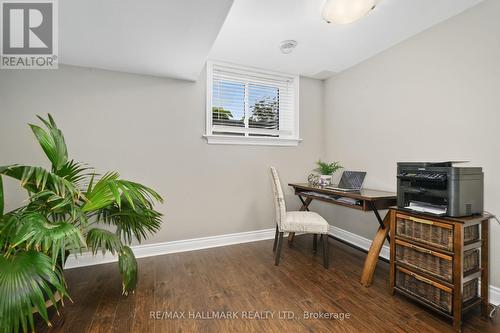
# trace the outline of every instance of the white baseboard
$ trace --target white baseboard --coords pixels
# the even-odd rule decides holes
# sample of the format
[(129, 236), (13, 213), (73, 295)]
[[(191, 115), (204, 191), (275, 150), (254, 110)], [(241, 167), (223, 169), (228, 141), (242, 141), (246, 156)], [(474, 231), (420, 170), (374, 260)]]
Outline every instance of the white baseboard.
[(490, 303), (496, 305), (496, 306), (500, 306), (500, 288), (490, 285), (489, 292), (490, 290)]
[[(330, 235), (331, 235), (359, 248), (368, 251), (371, 245), (372, 240), (363, 237), (340, 228), (334, 226), (330, 226)], [(380, 253), (380, 257), (389, 260), (390, 250), (389, 246), (384, 245)]]
[[(500, 288), (492, 285), (490, 285), (489, 292), (489, 302), (497, 306), (500, 306)], [(479, 281), (479, 290), (481, 285)]]
[[(214, 236), (166, 242), (152, 244), (138, 245), (131, 247), (136, 257), (140, 258), (161, 255), (172, 253), (183, 252), (237, 244), (270, 239), (274, 238), (275, 232), (275, 228), (254, 231)], [(64, 269), (108, 263), (117, 261), (117, 257), (108, 253), (104, 255), (100, 254), (94, 256), (88, 251), (77, 257), (73, 256), (69, 256)]]
[[(132, 246), (132, 249), (137, 258), (147, 257), (160, 255), (204, 249), (243, 243), (265, 240), (274, 238), (275, 228), (254, 231), (222, 235), (160, 243)], [(117, 261), (117, 257), (109, 254), (103, 255), (99, 254), (94, 257), (90, 252), (86, 252), (76, 258), (71, 255), (66, 262), (65, 269), (108, 263)], [(368, 251), (372, 242), (371, 240), (334, 226), (330, 226), (330, 235), (335, 237), (364, 250)], [(500, 288), (494, 286), (490, 286), (490, 303), (500, 305)], [(389, 260), (389, 247), (384, 245), (379, 256)]]

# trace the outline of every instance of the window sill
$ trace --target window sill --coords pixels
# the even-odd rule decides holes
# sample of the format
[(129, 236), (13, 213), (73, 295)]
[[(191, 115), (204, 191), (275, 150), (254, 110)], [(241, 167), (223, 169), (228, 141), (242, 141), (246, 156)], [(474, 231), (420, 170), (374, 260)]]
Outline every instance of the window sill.
[(241, 136), (219, 135), (204, 135), (203, 137), (206, 139), (208, 144), (236, 145), (250, 145), (273, 146), (297, 146), (303, 139), (278, 138), (260, 137), (245, 137)]

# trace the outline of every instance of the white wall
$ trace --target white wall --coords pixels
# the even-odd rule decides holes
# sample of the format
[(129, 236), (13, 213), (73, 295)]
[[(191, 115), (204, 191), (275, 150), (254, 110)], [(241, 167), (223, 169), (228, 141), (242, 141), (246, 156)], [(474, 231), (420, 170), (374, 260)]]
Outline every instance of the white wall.
[[(0, 71), (0, 165), (16, 163), (46, 164), (46, 160), (28, 127), (27, 122), (37, 123), (36, 114), (44, 115), (51, 112), (64, 132), (71, 157), (96, 167), (99, 172), (118, 169), (123, 177), (149, 185), (159, 191), (167, 202), (157, 208), (165, 214), (163, 227), (159, 233), (147, 242), (159, 242), (272, 228), (274, 215), (268, 167), (273, 164), (280, 170), (283, 182), (304, 180), (314, 163), (324, 152), (322, 125), (323, 119), (322, 81), (300, 78), (300, 132), (303, 142), (297, 147), (234, 146), (208, 145), (202, 136), (205, 132), (205, 78), (203, 74), (196, 83), (98, 70), (64, 66), (58, 70), (36, 71)], [(19, 204), (25, 197), (24, 193), (14, 191), (18, 185), (10, 181), (6, 187), (7, 205), (11, 208)], [(289, 208), (298, 207), (298, 200), (289, 193)]]
[[(348, 169), (367, 170), (366, 187), (396, 190), (396, 162), (401, 161), (432, 161), (461, 160), (472, 161), (469, 165), (482, 166), (485, 174), (485, 209), (500, 216), (500, 92), (500, 19), (500, 1), (489, 0), (392, 48), (349, 70), (327, 81), (325, 85), (325, 126), (327, 157), (331, 160), (341, 160)], [(372, 214), (353, 212), (347, 209), (322, 206), (318, 208), (332, 224), (370, 239), (375, 232), (377, 224)], [(500, 287), (500, 225), (492, 220), (491, 231), (491, 249), (492, 283)]]

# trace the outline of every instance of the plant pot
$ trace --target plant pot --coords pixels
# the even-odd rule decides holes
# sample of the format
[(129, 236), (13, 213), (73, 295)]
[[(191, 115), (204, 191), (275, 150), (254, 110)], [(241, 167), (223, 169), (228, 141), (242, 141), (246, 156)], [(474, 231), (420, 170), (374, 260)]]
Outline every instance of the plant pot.
[[(46, 300), (45, 302), (45, 306), (47, 309), (55, 305), (54, 304), (48, 297), (49, 296), (44, 295)], [(59, 292), (57, 290), (55, 293), (54, 291), (54, 296), (56, 303), (57, 303), (61, 302), (62, 298)], [(34, 306), (32, 312), (35, 313), (39, 312), (38, 311)]]
[(319, 178), (320, 176), (319, 183), (320, 181), (320, 186), (327, 186), (332, 184), (332, 175), (320, 175)]

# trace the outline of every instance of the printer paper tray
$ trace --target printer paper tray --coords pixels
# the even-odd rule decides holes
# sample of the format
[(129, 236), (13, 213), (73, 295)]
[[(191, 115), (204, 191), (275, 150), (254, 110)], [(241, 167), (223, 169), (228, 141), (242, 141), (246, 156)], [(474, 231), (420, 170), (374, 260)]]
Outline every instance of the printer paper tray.
[(446, 215), (447, 211), (447, 207), (446, 206), (434, 205), (415, 201), (411, 201), (409, 206), (404, 207), (404, 208), (413, 212), (421, 213), (430, 214), (437, 216), (442, 216)]

